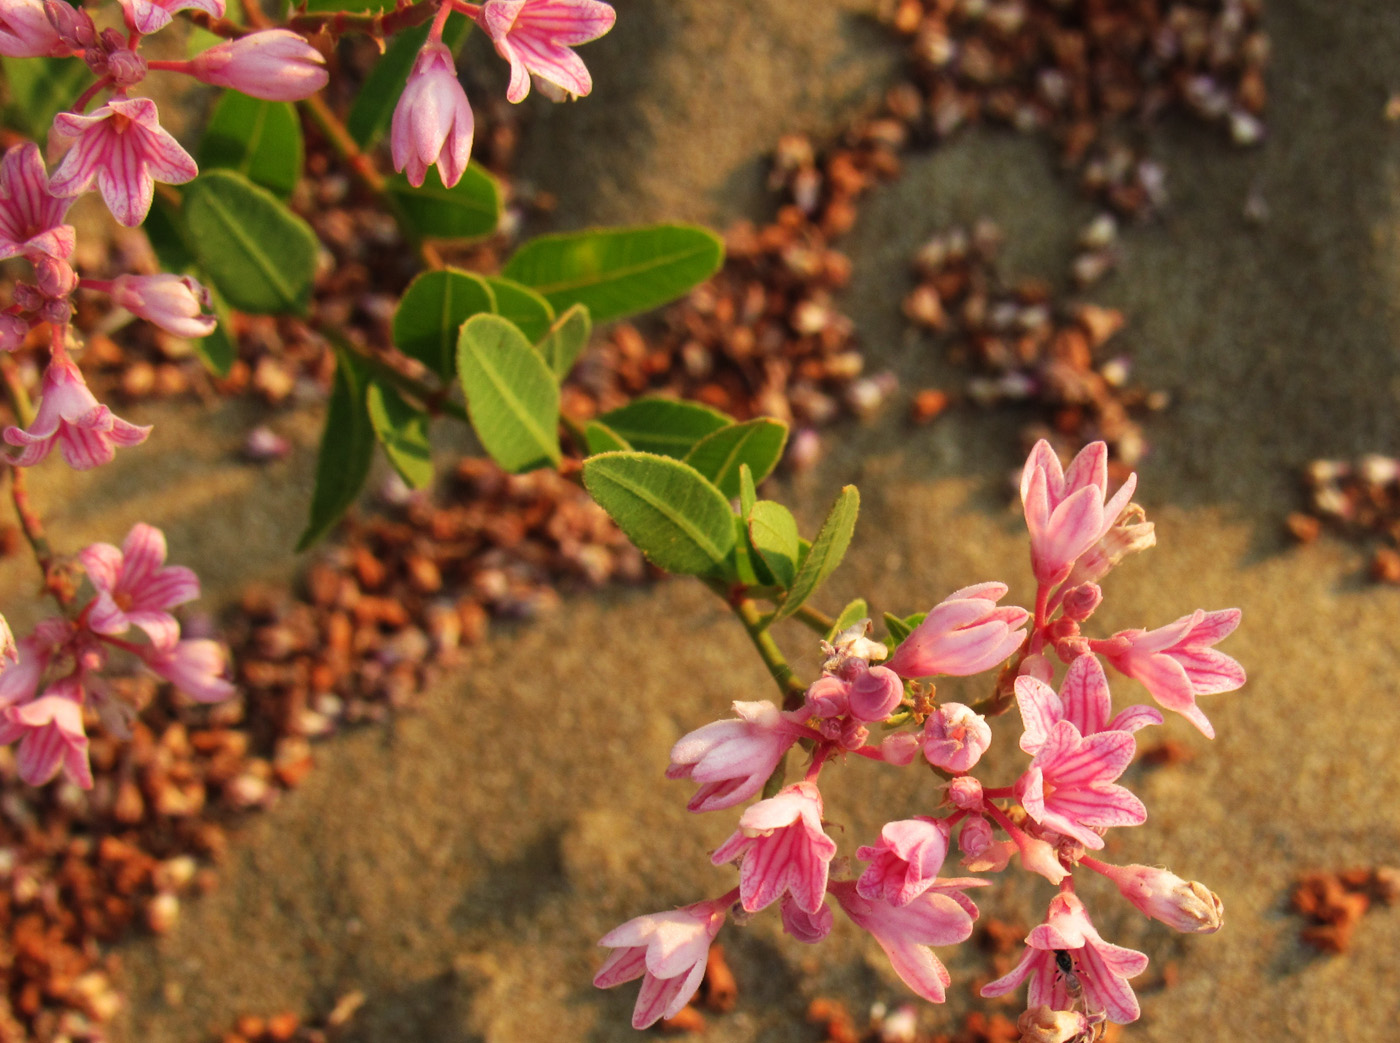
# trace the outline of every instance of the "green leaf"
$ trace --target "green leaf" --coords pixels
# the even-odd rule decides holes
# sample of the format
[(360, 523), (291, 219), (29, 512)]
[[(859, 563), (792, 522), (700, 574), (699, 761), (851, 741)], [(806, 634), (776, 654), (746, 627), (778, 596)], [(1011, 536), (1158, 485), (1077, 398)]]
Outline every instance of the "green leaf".
[(472, 162), (457, 183), (449, 189), (443, 185), (437, 166), (431, 167), (420, 187), (413, 187), (401, 173), (386, 178), (386, 186), (410, 223), (421, 237), (432, 239), (472, 239), (492, 234), (497, 229), (501, 208), (500, 189), (495, 179), (478, 165)]
[(856, 598), (847, 604), (834, 622), (827, 635), (827, 640), (831, 641), (844, 630), (869, 617), (869, 610), (867, 602), (862, 598)]
[(883, 620), (886, 626), (889, 639), (888, 643), (891, 647), (891, 651), (906, 638), (913, 629), (900, 618), (886, 611), (883, 615)]
[(586, 347), (591, 333), (591, 320), (586, 306), (576, 304), (567, 309), (554, 323), (539, 345), (539, 349), (558, 379), (562, 380), (567, 377), (578, 357)]
[(254, 314), (307, 314), (314, 277), (318, 246), (312, 229), (268, 192), (231, 170), (216, 170), (201, 175), (185, 189), (183, 215), (190, 246), (202, 270), (233, 307)]
[(789, 510), (781, 504), (767, 500), (756, 502), (748, 515), (748, 531), (753, 547), (771, 574), (776, 584), (786, 590), (791, 588), (796, 575), (799, 552), (797, 524)]
[(747, 464), (741, 463), (739, 468), (740, 482), (740, 509), (739, 516), (747, 521), (752, 511), (756, 501), (756, 490), (751, 471)]
[(188, 244), (188, 239), (180, 209), (170, 203), (158, 193), (153, 199), (153, 205), (142, 227), (150, 243), (162, 270), (179, 273), (191, 271), (195, 266), (195, 257)]
[(760, 482), (771, 472), (781, 457), (788, 433), (786, 425), (772, 418), (760, 418), (718, 429), (694, 445), (684, 458), (729, 498), (734, 499), (740, 495), (739, 465), (748, 465), (753, 483)]
[(289, 196), (301, 174), (304, 150), (300, 120), (291, 103), (260, 100), (233, 90), (224, 92), (215, 107), (200, 143), (198, 159), (201, 169), (226, 168), (235, 170), (254, 182), (284, 198)]
[(296, 551), (303, 551), (329, 532), (354, 502), (368, 476), (375, 442), (374, 434), (366, 403), (367, 371), (357, 357), (346, 351), (337, 350), (337, 367), (318, 459), (309, 522), (297, 544)]
[(743, 519), (734, 514), (733, 519), (736, 530), (735, 543), (726, 564), (726, 573), (736, 582), (750, 588), (768, 585), (772, 581), (766, 569), (761, 569), (761, 561), (751, 551), (747, 528)]
[(632, 450), (631, 446), (607, 426), (597, 421), (589, 421), (585, 429), (585, 437), (589, 454), (594, 455), (606, 452), (621, 450)]
[[(357, 94), (346, 121), (350, 135), (361, 149), (368, 149), (390, 128), (393, 114), (415, 60), (427, 38), (431, 25), (424, 23), (395, 35), (369, 73)], [(472, 28), (472, 22), (464, 16), (454, 13), (448, 17), (443, 34), (444, 42), (455, 55)]]
[(737, 537), (732, 512), (722, 494), (687, 464), (667, 457), (641, 452), (610, 452), (588, 458), (582, 467), (586, 489), (640, 550), (659, 567), (674, 573), (700, 575), (721, 570)]
[(78, 58), (21, 58), (5, 57), (0, 60), (8, 87), (7, 124), (21, 128), (42, 147), (55, 115), (69, 107), (93, 80), (93, 76), (84, 61)]
[(423, 363), (446, 382), (456, 374), (456, 358), (460, 327), (472, 315), (495, 312), (496, 298), (487, 281), (478, 275), (450, 268), (423, 273), (414, 279), (405, 292), (395, 312), (392, 327), (394, 343), (404, 354)]
[(829, 576), (840, 563), (850, 543), (859, 510), (859, 495), (855, 486), (846, 486), (842, 490), (813, 542), (794, 579), (787, 598), (774, 615), (774, 622), (795, 612)]
[(215, 288), (206, 287), (210, 296), (213, 315), (217, 317), (218, 323), (213, 332), (194, 342), (195, 350), (208, 369), (220, 377), (227, 377), (237, 356), (237, 344), (233, 336), (228, 306)]
[(559, 421), (559, 388), (543, 359), (515, 325), (496, 315), (475, 315), (462, 325), (458, 349), (458, 371), (466, 396), (471, 423), (486, 451), (508, 472), (519, 473), (550, 464), (558, 465), (561, 459), (557, 428)]
[(542, 297), (531, 289), (511, 280), (498, 277), (486, 277), (486, 282), (490, 285), (496, 300), (495, 312), (515, 324), (532, 344), (538, 343), (547, 335), (555, 319), (553, 307)]
[(538, 237), (522, 245), (511, 258), (502, 274), (539, 290), (560, 312), (575, 303), (586, 304), (595, 323), (647, 310), (669, 302), (713, 275), (723, 260), (723, 241), (706, 229), (685, 225), (655, 225), (595, 230)]
[(693, 446), (707, 435), (733, 424), (733, 419), (720, 412), (696, 403), (656, 397), (643, 397), (598, 418), (637, 450), (683, 459)]
[(428, 417), (410, 404), (393, 388), (371, 381), (367, 393), (368, 413), (375, 435), (395, 470), (412, 489), (423, 489), (429, 485), (434, 476), (427, 430)]

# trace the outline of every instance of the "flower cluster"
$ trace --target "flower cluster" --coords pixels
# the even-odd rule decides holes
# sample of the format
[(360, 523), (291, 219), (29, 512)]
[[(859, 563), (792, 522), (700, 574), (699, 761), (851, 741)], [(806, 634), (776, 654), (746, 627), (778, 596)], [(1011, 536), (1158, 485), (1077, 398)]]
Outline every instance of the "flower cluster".
[[(643, 978), (632, 1024), (640, 1028), (676, 1014), (700, 985), (708, 949), (733, 905), (746, 916), (778, 903), (785, 931), (805, 943), (819, 942), (831, 929), (833, 904), (879, 942), (900, 979), (925, 1000), (942, 1002), (950, 977), (931, 947), (956, 944), (970, 936), (979, 911), (966, 892), (992, 883), (984, 877), (940, 875), (956, 848), (969, 873), (1002, 872), (1013, 860), (1056, 886), (1045, 920), (1026, 937), (1026, 951), (1014, 970), (981, 990), (993, 997), (1030, 982), (1021, 1038), (1066, 1042), (1096, 1037), (1103, 1022), (1132, 1022), (1140, 1010), (1129, 980), (1143, 971), (1148, 957), (1102, 940), (1074, 888), (1077, 870), (1107, 876), (1134, 907), (1182, 932), (1213, 932), (1222, 925), (1221, 901), (1206, 888), (1158, 868), (1111, 865), (1093, 857), (1109, 828), (1143, 824), (1147, 809), (1120, 780), (1136, 751), (1135, 731), (1164, 722), (1159, 709), (1141, 704), (1115, 710), (1103, 662), (1143, 684), (1157, 703), (1213, 735), (1196, 698), (1238, 688), (1245, 680), (1238, 662), (1212, 648), (1239, 623), (1239, 610), (1193, 613), (1155, 630), (1128, 630), (1095, 639), (1082, 631), (1103, 599), (1097, 582), (1127, 554), (1153, 545), (1154, 529), (1131, 499), (1135, 475), (1109, 498), (1107, 448), (1091, 444), (1064, 470), (1047, 443), (1039, 443), (1025, 465), (1021, 488), (1037, 590), (1033, 611), (1001, 604), (1008, 587), (989, 581), (954, 592), (922, 616), (908, 619), (895, 649), (870, 639), (865, 620), (825, 642), (822, 673), (789, 710), (762, 701), (733, 703), (736, 717), (703, 726), (674, 744), (667, 776), (699, 784), (688, 808), (699, 813), (733, 807), (769, 791), (740, 814), (735, 832), (712, 855), (713, 864), (738, 866), (738, 887), (717, 898), (678, 910), (639, 916), (606, 935), (599, 944), (615, 949), (594, 980), (601, 988)], [(819, 779), (826, 767), (850, 753), (897, 767), (922, 758), (947, 781), (943, 803), (924, 815), (887, 822), (875, 840), (854, 852), (864, 869), (848, 875), (824, 820)], [(1031, 759), (1010, 784), (993, 786), (970, 774), (991, 744), (990, 718), (1014, 703), (1021, 719), (1020, 749)], [(979, 674), (1005, 664), (989, 696), (974, 706), (939, 701), (929, 678)], [(785, 758), (797, 743), (810, 754), (802, 780), (780, 787)], [(870, 742), (870, 726), (884, 724), (884, 741)], [(1055, 662), (1067, 667), (1057, 688)]]

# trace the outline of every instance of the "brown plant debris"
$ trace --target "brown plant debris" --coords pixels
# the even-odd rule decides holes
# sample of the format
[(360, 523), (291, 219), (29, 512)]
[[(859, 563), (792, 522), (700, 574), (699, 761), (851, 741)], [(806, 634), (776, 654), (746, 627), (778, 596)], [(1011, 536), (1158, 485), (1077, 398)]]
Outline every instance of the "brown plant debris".
[(1351, 945), (1357, 924), (1374, 903), (1390, 906), (1400, 897), (1400, 868), (1380, 866), (1307, 873), (1298, 878), (1291, 895), (1291, 907), (1308, 921), (1299, 934), (1303, 942), (1324, 953), (1335, 954), (1347, 951)]
[(1326, 459), (1313, 460), (1304, 471), (1304, 483), (1308, 500), (1306, 510), (1288, 515), (1286, 527), (1291, 536), (1300, 543), (1312, 543), (1324, 530), (1354, 542), (1373, 545), (1367, 574), (1375, 582), (1400, 583), (1400, 460), (1379, 454), (1366, 454), (1353, 461)]

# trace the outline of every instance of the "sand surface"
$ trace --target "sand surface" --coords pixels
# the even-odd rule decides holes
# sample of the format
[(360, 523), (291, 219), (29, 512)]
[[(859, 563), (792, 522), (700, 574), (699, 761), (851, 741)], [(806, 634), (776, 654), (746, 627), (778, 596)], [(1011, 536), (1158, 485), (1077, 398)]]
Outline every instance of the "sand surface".
[[(1400, 85), (1400, 8), (1391, 0), (1269, 0), (1267, 25), (1274, 40), (1268, 143), (1247, 153), (1192, 125), (1156, 132), (1174, 200), (1162, 222), (1127, 232), (1125, 262), (1094, 297), (1129, 312), (1129, 343), (1145, 383), (1174, 390), (1176, 406), (1151, 423), (1139, 497), (1156, 522), (1160, 546), (1112, 575), (1098, 627), (1157, 626), (1197, 607), (1243, 606), (1245, 623), (1226, 646), (1251, 672), (1244, 691), (1203, 700), (1220, 736), (1211, 744), (1177, 719), (1166, 730), (1199, 754), (1190, 765), (1129, 775), (1151, 813), (1147, 827), (1112, 833), (1108, 858), (1165, 865), (1209, 884), (1226, 902), (1227, 928), (1211, 938), (1180, 938), (1093, 887), (1090, 904), (1104, 936), (1180, 966), (1175, 988), (1146, 990), (1132, 1041), (1383, 1039), (1400, 1005), (1400, 910), (1368, 915), (1350, 954), (1322, 958), (1301, 947), (1286, 905), (1289, 881), (1303, 869), (1399, 862), (1400, 592), (1364, 584), (1362, 551), (1327, 541), (1297, 549), (1280, 536), (1282, 515), (1296, 506), (1296, 468), (1315, 456), (1400, 451), (1400, 126), (1383, 119), (1384, 102)], [(705, 856), (732, 829), (733, 813), (687, 814), (688, 786), (662, 780), (669, 744), (741, 699), (768, 698), (768, 682), (738, 626), (694, 583), (568, 601), (551, 619), (496, 635), (425, 699), (421, 713), (321, 745), (310, 781), (239, 831), (212, 896), (187, 903), (174, 933), (121, 948), (130, 1003), (114, 1028), (118, 1043), (199, 1043), (225, 1030), (239, 1012), (322, 1014), (341, 993), (360, 988), (368, 999), (347, 1038), (360, 1043), (626, 1041), (635, 988), (592, 990), (597, 937), (624, 919), (723, 892), (733, 879)], [(584, 53), (597, 78), (593, 99), (541, 113), (525, 149), (524, 175), (559, 195), (563, 223), (762, 217), (762, 156), (783, 131), (833, 128), (889, 81), (899, 52), (870, 18), (875, 2), (619, 0), (617, 31)], [(859, 484), (865, 501), (853, 551), (821, 601), (829, 609), (860, 592), (880, 610), (919, 611), (965, 583), (1002, 577), (1021, 601), (1031, 594), (1023, 537), (1005, 499), (1005, 475), (1017, 465), (1016, 418), (962, 414), (911, 431), (896, 408), (870, 425), (833, 429), (820, 467), (775, 488), (811, 528), (843, 482)], [(230, 405), (212, 418), (172, 408), (133, 417), (158, 423), (149, 447), (92, 476), (49, 476), (39, 495), (64, 543), (117, 538), (141, 517), (168, 529), (173, 560), (198, 565), (215, 601), (248, 579), (287, 574), (308, 496), (315, 417), (278, 418), (303, 448), (288, 461), (258, 472), (231, 459), (256, 410)], [(1004, 227), (1012, 271), (1059, 279), (1089, 209), (1057, 174), (1046, 143), (983, 130), (909, 163), (905, 178), (871, 197), (846, 243), (856, 274), (846, 300), (873, 368), (894, 368), (908, 389), (958, 380), (898, 315), (910, 252), (939, 226), (990, 215)], [(791, 941), (770, 913), (723, 935), (743, 991), (738, 1011), (711, 1021), (713, 1041), (811, 1041), (800, 1015), (814, 995), (836, 995), (857, 1011), (909, 997), (872, 941), (842, 922), (818, 949)], [(846, 855), (888, 819), (929, 810), (936, 798), (929, 776), (858, 764), (837, 768), (823, 788)], [(1051, 889), (1012, 874), (978, 897), (986, 914), (1035, 920)], [(966, 1008), (985, 959), (969, 946), (943, 952), (955, 977), (948, 1008), (923, 1011), (930, 1028)], [(1268, 201), (1270, 220), (1251, 226), (1241, 215), (1251, 187)], [(797, 632), (782, 639), (810, 672), (814, 651)]]

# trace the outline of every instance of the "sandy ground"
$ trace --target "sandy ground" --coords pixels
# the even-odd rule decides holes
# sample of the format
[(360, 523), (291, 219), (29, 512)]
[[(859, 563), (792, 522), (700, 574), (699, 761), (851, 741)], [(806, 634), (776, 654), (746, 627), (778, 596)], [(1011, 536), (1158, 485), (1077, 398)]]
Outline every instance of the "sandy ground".
[[(1140, 495), (1158, 526), (1159, 546), (1110, 578), (1101, 627), (1158, 626), (1196, 607), (1243, 606), (1245, 623), (1226, 647), (1251, 671), (1246, 690), (1204, 701), (1221, 737), (1211, 745), (1178, 720), (1167, 731), (1200, 754), (1189, 766), (1131, 774), (1150, 811), (1149, 826), (1112, 835), (1109, 858), (1163, 864), (1214, 887), (1227, 905), (1227, 929), (1209, 938), (1180, 938), (1091, 887), (1093, 910), (1104, 936), (1180, 966), (1178, 986), (1143, 991), (1144, 1017), (1127, 1035), (1137, 1042), (1383, 1038), (1399, 1004), (1400, 911), (1378, 911), (1363, 921), (1353, 953), (1323, 959), (1300, 947), (1285, 898), (1291, 878), (1305, 869), (1398, 861), (1400, 593), (1363, 584), (1361, 552), (1328, 542), (1295, 549), (1280, 536), (1280, 517), (1295, 505), (1295, 468), (1315, 456), (1400, 451), (1395, 408), (1400, 397), (1400, 131), (1381, 111), (1400, 81), (1400, 11), (1391, 0), (1269, 0), (1275, 50), (1268, 144), (1245, 154), (1198, 127), (1166, 127), (1158, 137), (1175, 203), (1162, 223), (1129, 231), (1124, 264), (1096, 297), (1126, 310), (1141, 378), (1177, 392), (1176, 406), (1151, 425)], [(227, 1028), (238, 1012), (321, 1012), (350, 988), (368, 995), (350, 1041), (626, 1041), (635, 988), (593, 991), (597, 936), (629, 917), (722, 892), (733, 878), (704, 857), (732, 828), (733, 814), (687, 815), (688, 787), (661, 779), (670, 742), (742, 698), (768, 697), (766, 677), (722, 607), (692, 583), (574, 601), (540, 624), (497, 635), (408, 718), (324, 744), (309, 782), (240, 831), (214, 895), (188, 903), (173, 934), (122, 948), (130, 1004), (115, 1026), (118, 1043), (198, 1043)], [(595, 98), (542, 114), (526, 150), (526, 174), (559, 196), (568, 223), (687, 218), (716, 223), (761, 212), (761, 156), (784, 130), (829, 128), (886, 82), (897, 56), (859, 0), (718, 4), (705, 0), (618, 0), (618, 30), (584, 52), (596, 74)], [(1024, 544), (1001, 483), (1017, 462), (1014, 418), (961, 415), (909, 431), (896, 410), (871, 425), (833, 431), (820, 467), (776, 489), (811, 527), (842, 483), (857, 482), (865, 499), (856, 545), (822, 601), (829, 608), (860, 592), (881, 609), (919, 611), (964, 583), (1003, 577), (1021, 600), (1031, 591)], [(216, 600), (247, 579), (286, 573), (309, 493), (310, 451), (262, 472), (230, 462), (252, 413), (232, 406), (210, 420), (164, 411), (148, 448), (103, 471), (42, 488), (64, 542), (119, 538), (138, 517), (166, 526), (174, 560), (199, 565)], [(872, 197), (847, 244), (857, 274), (846, 299), (874, 368), (893, 367), (911, 388), (957, 379), (899, 318), (907, 257), (922, 238), (947, 222), (991, 215), (1006, 229), (1013, 270), (1059, 279), (1088, 210), (1057, 175), (1043, 143), (983, 131), (910, 165), (904, 180)], [(837, 995), (855, 1010), (908, 997), (872, 941), (843, 924), (816, 950), (783, 937), (774, 914), (723, 935), (743, 989), (739, 1011), (711, 1022), (714, 1041), (811, 1041), (800, 1014), (814, 995)], [(936, 797), (925, 774), (842, 766), (824, 788), (846, 855), (888, 819), (928, 810)], [(1048, 884), (1010, 878), (978, 897), (986, 913), (1035, 920), (1049, 895)], [(943, 952), (955, 976), (948, 1010), (925, 1009), (930, 1028), (966, 1007), (984, 959), (967, 947)], [(1251, 186), (1268, 201), (1271, 219), (1252, 227), (1240, 215)], [(314, 441), (313, 421), (279, 420), (305, 447)], [(797, 633), (783, 639), (810, 669), (813, 651)]]

